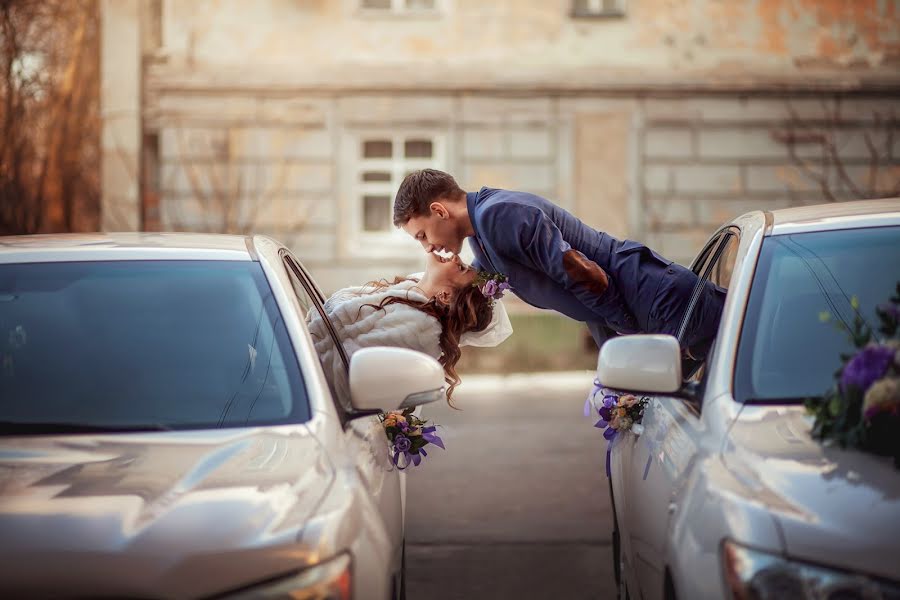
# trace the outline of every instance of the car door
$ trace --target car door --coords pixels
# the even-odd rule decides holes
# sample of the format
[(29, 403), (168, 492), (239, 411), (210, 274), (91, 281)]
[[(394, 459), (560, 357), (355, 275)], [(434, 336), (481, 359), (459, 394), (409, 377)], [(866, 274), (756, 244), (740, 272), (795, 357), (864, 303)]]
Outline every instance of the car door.
[[(300, 262), (287, 251), (283, 256), (284, 264), (301, 306), (307, 307), (307, 311), (315, 311), (325, 325), (325, 331), (318, 334), (331, 336), (326, 347), (333, 348), (339, 357), (337, 361), (327, 359), (322, 365), (327, 374), (335, 407), (343, 422), (343, 436), (350, 458), (364, 483), (385, 524), (393, 549), (401, 548), (403, 533), (403, 515), (399, 471), (391, 464), (387, 440), (379, 418), (375, 415), (351, 418), (352, 406), (349, 395), (349, 362), (336, 329), (329, 319), (324, 309), (324, 297)], [(320, 361), (327, 357), (320, 354)], [(308, 315), (302, 315), (309, 323)], [(317, 342), (317, 349), (323, 346)]]
[[(645, 410), (643, 422), (644, 432), (639, 436), (629, 433), (619, 436), (613, 453), (612, 476), (622, 543), (622, 557), (625, 562), (625, 577), (632, 598), (654, 599), (663, 597), (665, 569), (665, 552), (669, 518), (674, 509), (673, 501), (680, 486), (685, 483), (695, 461), (704, 429), (700, 403), (668, 395), (648, 396), (649, 404)], [(730, 268), (721, 262), (724, 258), (733, 264), (739, 235), (734, 229), (719, 231), (702, 250), (692, 268), (701, 277), (682, 322), (687, 323), (695, 307), (701, 286), (715, 273), (730, 274)], [(703, 376), (703, 364), (686, 383), (699, 389)]]

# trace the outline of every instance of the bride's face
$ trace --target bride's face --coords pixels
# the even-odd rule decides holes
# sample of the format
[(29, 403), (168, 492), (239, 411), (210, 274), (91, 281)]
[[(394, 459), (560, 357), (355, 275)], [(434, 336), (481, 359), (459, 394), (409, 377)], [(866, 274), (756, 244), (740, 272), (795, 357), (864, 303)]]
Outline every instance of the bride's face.
[(440, 256), (434, 253), (427, 253), (425, 274), (436, 286), (449, 288), (456, 290), (463, 288), (472, 284), (477, 276), (476, 270), (467, 265), (456, 255), (449, 259)]

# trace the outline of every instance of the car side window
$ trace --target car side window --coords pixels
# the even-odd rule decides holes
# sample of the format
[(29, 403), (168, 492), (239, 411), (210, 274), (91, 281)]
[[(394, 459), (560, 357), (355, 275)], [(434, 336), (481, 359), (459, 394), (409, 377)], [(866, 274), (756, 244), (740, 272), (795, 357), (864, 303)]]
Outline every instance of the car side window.
[(734, 266), (736, 261), (740, 239), (738, 235), (730, 235), (719, 259), (714, 265), (709, 279), (724, 289), (729, 289)]
[(724, 234), (723, 232), (719, 232), (714, 237), (710, 239), (692, 263), (691, 269), (696, 275), (701, 276), (705, 269), (712, 261), (715, 255), (715, 251), (718, 247)]
[(294, 293), (302, 309), (302, 317), (306, 320), (310, 311), (317, 310), (314, 301), (293, 271), (287, 259), (285, 259), (285, 267), (291, 282)]
[[(695, 295), (710, 282), (721, 288), (727, 292), (730, 282), (739, 244), (739, 236), (737, 231), (725, 231), (719, 238), (718, 242), (712, 246), (712, 250), (702, 263), (702, 269), (697, 273), (700, 277)], [(707, 359), (711, 356), (715, 345), (714, 339), (708, 353), (699, 361), (685, 360), (685, 382), (702, 383), (705, 377)], [(693, 301), (688, 310), (690, 314), (699, 307)], [(690, 322), (691, 314), (685, 316), (685, 322)]]
[(284, 265), (299, 303), (304, 311), (303, 317), (314, 343), (317, 356), (323, 369), (336, 406), (340, 414), (345, 415), (350, 404), (349, 379), (349, 362), (334, 326), (327, 314), (317, 292), (305, 275), (302, 267), (292, 257), (284, 255)]

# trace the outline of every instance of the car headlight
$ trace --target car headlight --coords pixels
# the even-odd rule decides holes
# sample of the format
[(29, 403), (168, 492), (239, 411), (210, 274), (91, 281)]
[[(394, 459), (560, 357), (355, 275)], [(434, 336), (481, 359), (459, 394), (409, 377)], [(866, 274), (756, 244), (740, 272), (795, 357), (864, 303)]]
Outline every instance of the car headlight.
[(305, 569), (295, 574), (250, 587), (225, 596), (222, 600), (269, 599), (302, 600), (351, 600), (351, 559), (346, 553), (334, 559)]
[(862, 575), (839, 571), (786, 559), (780, 556), (754, 550), (726, 541), (723, 545), (723, 566), (726, 583), (736, 600), (772, 600), (785, 598), (819, 600), (876, 600), (884, 598), (900, 598), (900, 587), (886, 582), (880, 582)]

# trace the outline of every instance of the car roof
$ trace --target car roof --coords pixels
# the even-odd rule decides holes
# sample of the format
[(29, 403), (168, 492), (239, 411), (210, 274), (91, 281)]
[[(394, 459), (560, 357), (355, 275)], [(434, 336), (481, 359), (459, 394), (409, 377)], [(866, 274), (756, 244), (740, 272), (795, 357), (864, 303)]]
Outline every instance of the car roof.
[(57, 234), (0, 237), (0, 262), (41, 262), (107, 260), (217, 260), (248, 261), (256, 259), (252, 237), (236, 235), (186, 233), (127, 232), (123, 233)]
[(887, 199), (841, 202), (788, 208), (771, 211), (772, 223), (770, 235), (778, 235), (816, 231), (882, 226), (900, 225), (900, 198), (889, 198)]

